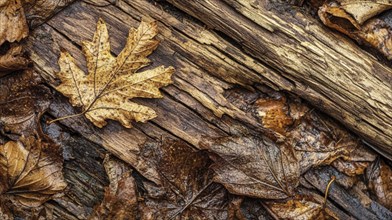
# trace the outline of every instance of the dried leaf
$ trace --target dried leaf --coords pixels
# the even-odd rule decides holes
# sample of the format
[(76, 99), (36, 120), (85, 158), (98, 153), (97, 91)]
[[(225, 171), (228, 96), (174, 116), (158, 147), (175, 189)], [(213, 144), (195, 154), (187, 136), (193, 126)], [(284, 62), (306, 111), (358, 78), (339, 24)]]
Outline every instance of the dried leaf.
[(362, 24), (370, 18), (371, 18), (380, 13), (391, 8), (392, 8), (392, 2), (389, 0), (367, 0), (363, 1), (353, 0), (337, 0), (341, 3), (339, 7), (344, 10), (348, 13), (360, 24)]
[(366, 147), (362, 145), (361, 145), (347, 155), (334, 161), (331, 165), (341, 172), (349, 176), (355, 176), (364, 174), (365, 171), (368, 166), (376, 159), (377, 155), (371, 151)]
[(388, 25), (385, 21), (378, 19), (371, 19), (363, 25), (362, 30), (353, 34), (357, 35), (364, 41), (371, 46), (375, 48), (379, 51), (390, 60), (392, 59), (392, 27)]
[[(0, 90), (2, 91), (0, 94), (0, 117), (1, 131), (7, 134), (10, 138), (15, 139), (21, 135), (29, 136), (34, 134), (38, 128), (40, 115), (49, 107), (51, 94), (48, 88), (41, 85), (40, 84), (42, 80), (36, 73), (30, 70), (27, 70), (22, 73), (12, 74), (0, 79)], [(15, 135), (17, 137), (11, 137)]]
[(154, 39), (157, 33), (157, 26), (156, 22), (150, 22), (142, 21), (138, 29), (131, 29), (124, 49), (116, 58), (110, 54), (109, 36), (106, 25), (101, 18), (97, 25), (97, 29), (92, 42), (83, 42), (82, 49), (87, 61), (87, 67), (89, 74), (87, 75), (75, 64), (75, 60), (68, 52), (62, 51), (59, 60), (61, 71), (55, 75), (63, 82), (56, 89), (69, 98), (72, 105), (82, 107), (82, 113), (95, 125), (100, 128), (106, 125), (105, 119), (110, 119), (119, 121), (126, 128), (132, 127), (131, 120), (143, 122), (156, 117), (156, 112), (148, 107), (140, 105), (128, 100), (135, 97), (150, 98), (161, 98), (160, 87), (165, 86), (171, 83), (170, 77), (174, 71), (173, 67), (165, 68), (161, 66), (148, 70), (137, 72), (140, 68), (147, 66), (151, 62), (146, 57), (153, 52), (158, 45), (158, 41)]
[(341, 4), (335, 3), (326, 3), (320, 8), (318, 13), (320, 18), (325, 25), (341, 32), (347, 35), (360, 43), (364, 43), (375, 48), (389, 59), (392, 59), (392, 28), (383, 20), (372, 17), (388, 9), (392, 8), (392, 3), (389, 1), (380, 0), (376, 1), (364, 1), (342, 0)]
[(237, 216), (236, 217), (240, 220), (247, 220), (251, 219), (264, 220), (272, 220), (274, 219), (268, 212), (261, 204), (261, 203), (260, 199), (254, 199), (246, 197), (242, 203), (241, 206), (241, 213)]
[(295, 188), (298, 184), (300, 175), (299, 164), (296, 158), (292, 147), (284, 145), (278, 146), (269, 140), (265, 140), (254, 137), (248, 136), (246, 137), (230, 137), (220, 138), (201, 143), (202, 147), (217, 155), (212, 157), (215, 163), (212, 167), (215, 172), (214, 181), (223, 184), (231, 193), (261, 198), (272, 199), (280, 199), (285, 198), (293, 194)]
[(6, 41), (11, 42), (19, 41), (28, 35), (28, 27), (25, 18), (24, 12), (22, 7), (21, 0), (2, 0), (0, 3), (0, 46)]
[(53, 146), (40, 140), (36, 140), (33, 136), (32, 137), (24, 138), (19, 141), (10, 141), (5, 144), (0, 146), (0, 195), (1, 195), (9, 199), (16, 204), (20, 204), (27, 207), (37, 207), (53, 197), (56, 194), (61, 192), (65, 189), (66, 184), (62, 175), (62, 162), (59, 158), (59, 155), (55, 156)]
[(143, 186), (146, 193), (139, 198), (140, 204), (140, 209), (141, 219), (212, 219), (227, 219), (229, 214), (228, 210), (230, 201), (226, 190), (220, 185), (212, 183), (212, 173), (208, 168), (211, 162), (206, 154), (202, 152), (195, 152), (188, 146), (181, 142), (166, 140), (161, 147), (161, 151), (156, 155), (157, 161), (157, 166), (162, 177), (163, 186), (158, 187), (150, 182), (144, 182)]
[(29, 65), (31, 62), (27, 58), (23, 57), (22, 46), (18, 45), (19, 46), (12, 45), (10, 49), (4, 55), (0, 55), (0, 76), (12, 72), (12, 71), (26, 69)]
[[(352, 166), (357, 166), (358, 170), (347, 169), (347, 172), (351, 172), (362, 173), (364, 167), (358, 163), (372, 161), (376, 158), (361, 145), (356, 139), (338, 125), (327, 118), (320, 115), (315, 111), (310, 110), (306, 105), (293, 101), (288, 102), (286, 98), (279, 99), (260, 99), (255, 103), (256, 110), (266, 128), (273, 130), (281, 135), (280, 141), (285, 143), (294, 147), (296, 156), (299, 160), (301, 174), (313, 167), (330, 164), (338, 158), (344, 158), (344, 160), (350, 162)], [(357, 157), (353, 159), (350, 157), (355, 157), (355, 153), (351, 153), (357, 149), (361, 149), (370, 153), (361, 155), (366, 156), (362, 160)], [(358, 155), (360, 151), (356, 151)]]
[(137, 206), (138, 202), (137, 200), (135, 180), (131, 175), (132, 170), (124, 163), (114, 158), (111, 158), (107, 156), (104, 161), (104, 165), (110, 181), (110, 186), (106, 189), (104, 198), (101, 204), (95, 208), (94, 212), (89, 219), (94, 220), (104, 219), (111, 220), (115, 220), (136, 219), (137, 213)]
[(305, 173), (309, 168), (324, 165), (328, 165), (339, 158), (347, 156), (359, 146), (359, 141), (357, 140), (335, 123), (328, 119), (320, 116), (314, 112), (310, 112), (302, 117), (298, 122), (297, 126), (291, 130), (288, 136), (288, 142), (293, 145), (300, 162), (301, 169), (301, 173)]
[(275, 201), (273, 202), (266, 202), (266, 203), (273, 213), (280, 219), (291, 219), (295, 220), (306, 219), (317, 219), (321, 220), (326, 219), (339, 219), (332, 211), (327, 208), (324, 208), (322, 204), (310, 197), (306, 197), (302, 198), (298, 197), (298, 198), (293, 199), (283, 203)]
[(368, 181), (368, 185), (370, 189), (375, 195), (378, 202), (387, 208), (391, 211), (392, 211), (392, 170), (386, 163), (381, 160), (376, 160), (368, 169), (366, 174)]

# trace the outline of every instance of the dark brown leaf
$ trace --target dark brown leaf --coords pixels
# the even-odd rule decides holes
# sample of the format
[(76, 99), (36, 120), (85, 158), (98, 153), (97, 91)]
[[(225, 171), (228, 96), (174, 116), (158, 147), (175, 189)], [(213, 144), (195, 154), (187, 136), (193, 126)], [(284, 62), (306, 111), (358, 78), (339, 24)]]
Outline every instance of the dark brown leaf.
[[(0, 94), (0, 124), (3, 126), (1, 130), (10, 136), (15, 135), (21, 135), (30, 136), (36, 132), (40, 115), (47, 109), (50, 103), (50, 93), (49, 88), (39, 85), (41, 81), (38, 75), (30, 70), (27, 70), (22, 73), (20, 73), (9, 75), (0, 79), (0, 90), (2, 91)], [(10, 138), (17, 139), (15, 136)]]
[(301, 173), (306, 172), (309, 168), (324, 165), (328, 165), (339, 158), (347, 156), (359, 146), (359, 141), (352, 136), (335, 123), (325, 117), (320, 117), (316, 112), (310, 112), (303, 116), (297, 123), (298, 125), (289, 132), (287, 141), (293, 145), (300, 162), (301, 169)]
[(170, 141), (165, 141), (156, 157), (157, 159), (157, 166), (162, 177), (163, 186), (158, 187), (148, 182), (144, 182), (145, 193), (138, 199), (141, 201), (140, 208), (141, 219), (210, 219), (214, 216), (214, 219), (227, 219), (229, 213), (228, 208), (230, 201), (226, 190), (221, 186), (212, 182), (212, 174), (208, 168), (211, 162), (206, 154), (199, 152), (195, 152), (188, 146), (182, 142)]
[(391, 167), (381, 160), (377, 160), (369, 167), (367, 171), (368, 185), (370, 189), (374, 194), (375, 195), (378, 202), (387, 208), (391, 211), (392, 211), (392, 171)]
[(368, 164), (375, 159), (375, 155), (365, 148), (358, 140), (339, 125), (326, 117), (316, 112), (318, 111), (310, 110), (306, 105), (293, 100), (287, 101), (286, 97), (278, 99), (259, 99), (256, 103), (256, 110), (266, 128), (270, 129), (282, 135), (278, 141), (284, 142), (294, 147), (296, 156), (299, 160), (301, 173), (304, 173), (312, 167), (324, 165), (328, 165), (340, 158), (343, 158), (334, 164), (341, 170), (345, 169), (348, 174), (361, 174)]
[(21, 0), (17, 0), (7, 1), (0, 1), (0, 46), (6, 41), (11, 42), (19, 41), (28, 35), (28, 28), (25, 17), (23, 8), (22, 7)]
[(366, 168), (375, 160), (377, 155), (364, 146), (363, 145), (359, 145), (356, 149), (343, 157), (336, 160), (330, 164), (333, 166), (338, 170), (343, 173), (349, 176), (355, 176), (359, 175), (364, 174)]
[(110, 186), (106, 189), (104, 198), (101, 204), (95, 208), (95, 211), (89, 219), (94, 220), (106, 219), (107, 220), (116, 220), (135, 219), (137, 215), (137, 200), (135, 180), (131, 175), (132, 170), (129, 167), (129, 166), (122, 162), (117, 159), (111, 158), (107, 156), (104, 161), (104, 165), (110, 181)]
[(0, 76), (4, 75), (16, 70), (20, 70), (25, 69), (29, 66), (30, 62), (27, 58), (23, 57), (22, 46), (18, 45), (19, 46), (13, 45), (12, 45), (10, 49), (3, 55), (0, 55)]
[(299, 182), (300, 171), (298, 162), (292, 147), (285, 145), (278, 146), (270, 140), (249, 136), (243, 137), (230, 137), (220, 138), (201, 143), (201, 146), (213, 153), (212, 158), (215, 162), (212, 167), (215, 172), (214, 181), (223, 184), (231, 193), (261, 198), (272, 199), (278, 199), (285, 198), (293, 194), (295, 188)]
[(66, 185), (62, 173), (62, 161), (58, 151), (51, 144), (38, 140), (32, 137), (23, 138), (19, 141), (10, 141), (3, 145), (0, 145), (0, 195), (10, 200), (15, 204), (20, 204), (27, 207), (37, 207), (65, 189)]

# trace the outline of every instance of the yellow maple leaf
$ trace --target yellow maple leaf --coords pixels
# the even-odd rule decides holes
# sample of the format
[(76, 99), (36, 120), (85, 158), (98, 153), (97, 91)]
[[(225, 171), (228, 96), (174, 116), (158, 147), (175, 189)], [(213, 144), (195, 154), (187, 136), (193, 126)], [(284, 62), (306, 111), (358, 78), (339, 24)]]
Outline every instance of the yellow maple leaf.
[[(155, 50), (160, 41), (154, 39), (158, 32), (156, 21), (150, 22), (142, 21), (137, 29), (131, 28), (126, 44), (124, 48), (117, 58), (112, 55), (110, 51), (109, 36), (105, 22), (100, 18), (92, 42), (82, 41), (82, 50), (86, 58), (88, 73), (87, 75), (77, 66), (73, 57), (67, 51), (62, 51), (59, 60), (60, 71), (55, 75), (63, 82), (56, 89), (69, 98), (72, 105), (82, 107), (82, 112), (76, 115), (84, 115), (95, 125), (100, 128), (106, 125), (105, 119), (110, 119), (119, 121), (125, 127), (130, 128), (132, 119), (138, 122), (143, 122), (155, 118), (156, 114), (154, 110), (150, 108), (130, 101), (129, 99), (137, 97), (146, 98), (162, 98), (159, 88), (172, 83), (171, 76), (175, 70), (172, 66), (166, 68), (162, 66), (138, 72), (136, 71), (150, 64), (150, 60), (146, 57)], [(57, 119), (53, 121), (76, 116), (72, 115)]]

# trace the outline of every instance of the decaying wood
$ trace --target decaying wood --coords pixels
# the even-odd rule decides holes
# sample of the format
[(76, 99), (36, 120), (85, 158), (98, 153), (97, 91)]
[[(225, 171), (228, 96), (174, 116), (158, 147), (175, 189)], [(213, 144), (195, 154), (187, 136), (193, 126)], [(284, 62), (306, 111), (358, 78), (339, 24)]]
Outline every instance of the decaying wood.
[(251, 2), (244, 0), (224, 0), (191, 1), (167, 0), (176, 6), (199, 19), (210, 27), (218, 30), (229, 36), (237, 42), (250, 54), (257, 59), (276, 70), (272, 75), (278, 75), (287, 79), (290, 83), (275, 80), (268, 74), (258, 73), (271, 81), (281, 89), (297, 94), (347, 126), (373, 145), (375, 149), (392, 160), (392, 101), (392, 69), (378, 62), (375, 58), (341, 37), (334, 35), (313, 18), (302, 13), (293, 7), (286, 7), (276, 1), (257, 1)]
[(43, 23), (64, 8), (76, 0), (22, 0), (24, 4), (23, 5), (23, 6), (25, 10), (26, 18), (29, 24), (29, 26), (33, 28)]
[[(155, 65), (175, 66), (176, 71), (172, 78), (174, 84), (162, 89), (165, 98), (154, 100), (136, 100), (136, 102), (153, 108), (157, 113), (158, 117), (147, 123), (133, 123), (133, 129), (124, 129), (119, 123), (111, 122), (103, 129), (98, 129), (84, 117), (78, 117), (66, 119), (57, 124), (44, 125), (43, 130), (58, 143), (65, 148), (64, 178), (72, 184), (65, 196), (45, 204), (45, 209), (56, 218), (73, 219), (86, 219), (92, 212), (94, 206), (102, 201), (104, 188), (108, 183), (102, 165), (104, 151), (101, 146), (114, 155), (132, 165), (135, 170), (133, 174), (138, 184), (143, 183), (156, 187), (166, 184), (162, 179), (159, 172), (162, 165), (156, 158), (164, 138), (170, 138), (177, 141), (182, 140), (195, 149), (201, 148), (199, 142), (207, 137), (216, 138), (230, 135), (259, 134), (260, 138), (269, 138), (279, 140), (281, 136), (265, 127), (255, 109), (255, 103), (262, 98), (280, 96), (272, 89), (279, 90), (283, 89), (301, 95), (313, 101), (323, 97), (310, 87), (306, 87), (297, 79), (277, 70), (271, 68), (234, 45), (232, 41), (205, 27), (198, 22), (171, 9), (167, 10), (147, 0), (125, 0), (113, 6), (112, 1), (98, 1), (97, 5), (83, 2), (78, 2), (66, 8), (46, 23), (36, 28), (32, 33), (28, 43), (28, 47), (36, 71), (40, 73), (51, 87), (58, 85), (54, 73), (59, 70), (57, 62), (61, 48), (67, 49), (75, 58), (77, 64), (85, 70), (81, 47), (81, 40), (91, 39), (95, 30), (95, 25), (99, 18), (103, 18), (107, 23), (111, 37), (112, 53), (117, 55), (123, 47), (130, 26), (137, 27), (143, 16), (150, 16), (158, 21), (160, 45), (155, 53), (150, 57)], [(327, 202), (327, 208), (343, 219), (349, 218), (346, 212), (361, 219), (381, 215), (391, 217), (392, 213), (375, 202), (369, 207), (357, 203), (363, 201), (350, 194), (338, 195), (343, 190), (342, 186), (353, 186), (357, 179), (340, 174), (338, 192), (331, 190), (335, 203)], [(300, 189), (300, 193), (312, 195), (318, 204), (322, 204), (322, 196), (330, 175), (326, 175), (318, 182), (313, 180), (318, 173), (311, 173), (300, 180), (300, 184), (310, 189)], [(60, 117), (77, 113), (78, 109), (74, 109), (65, 97), (55, 92), (53, 101), (44, 119), (48, 121)], [(265, 219), (271, 218), (267, 213), (278, 215), (262, 201), (258, 200), (246, 211), (265, 214)], [(372, 58), (352, 45), (347, 46), (343, 45), (335, 50), (353, 50), (364, 58), (362, 67), (369, 67)], [(342, 66), (352, 64), (353, 60), (343, 57)], [(385, 71), (390, 70), (374, 61), (375, 68)], [(333, 109), (338, 107), (334, 103), (337, 99), (326, 102)], [(300, 68), (292, 66), (288, 71), (295, 72)], [(316, 56), (313, 66), (317, 65), (321, 58)], [(266, 29), (275, 30), (272, 25), (264, 25)], [(282, 67), (291, 61), (284, 62), (280, 60)], [(368, 163), (375, 159), (372, 155), (370, 160), (363, 162)], [(332, 168), (336, 176), (341, 173)], [(348, 70), (343, 67), (335, 66), (340, 70)], [(364, 216), (353, 214), (356, 210)], [(386, 93), (384, 101), (391, 97)], [(248, 35), (252, 30), (241, 32)], [(317, 91), (326, 92), (325, 87)], [(342, 110), (343, 114), (348, 114), (348, 110)], [(299, 31), (294, 28), (285, 31)], [(98, 7), (101, 3), (107, 7)], [(374, 209), (381, 209), (377, 214)], [(304, 43), (308, 48), (312, 45)], [(254, 36), (244, 35), (253, 39)], [(255, 33), (260, 33), (258, 27)], [(345, 211), (338, 210), (342, 207)]]

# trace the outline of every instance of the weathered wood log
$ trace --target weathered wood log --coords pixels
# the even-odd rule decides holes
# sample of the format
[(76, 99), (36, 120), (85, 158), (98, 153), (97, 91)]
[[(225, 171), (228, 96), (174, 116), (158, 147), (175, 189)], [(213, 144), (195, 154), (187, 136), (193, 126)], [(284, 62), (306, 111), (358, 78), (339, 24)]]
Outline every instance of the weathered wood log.
[[(154, 64), (174, 65), (177, 70), (173, 78), (174, 84), (163, 89), (164, 98), (156, 100), (137, 100), (137, 102), (151, 107), (159, 113), (157, 118), (145, 124), (135, 123), (133, 129), (124, 129), (119, 123), (111, 122), (103, 129), (98, 129), (82, 116), (59, 121), (66, 132), (56, 131), (61, 129), (51, 124), (45, 131), (65, 147), (67, 152), (75, 152), (65, 162), (65, 178), (72, 184), (65, 197), (46, 204), (52, 210), (55, 217), (67, 219), (86, 219), (95, 204), (102, 199), (103, 186), (108, 184), (101, 165), (102, 155), (106, 152), (99, 145), (111, 153), (129, 163), (140, 173), (139, 178), (146, 178), (158, 184), (159, 180), (156, 170), (156, 163), (149, 158), (154, 151), (154, 145), (166, 137), (183, 140), (195, 148), (199, 148), (199, 142), (204, 136), (218, 137), (255, 131), (262, 134), (268, 132), (261, 123), (259, 117), (253, 112), (252, 105), (260, 97), (265, 97), (267, 92), (273, 94), (273, 90), (260, 84), (264, 84), (276, 90), (284, 88), (289, 91), (314, 91), (299, 84), (294, 84), (292, 80), (277, 72), (235, 46), (232, 41), (226, 39), (213, 30), (206, 29), (203, 25), (170, 7), (166, 8), (155, 4), (148, 0), (119, 1), (118, 5), (110, 5), (111, 1), (95, 1), (94, 4), (78, 2), (66, 8), (46, 23), (34, 29), (28, 43), (28, 48), (34, 63), (34, 69), (47, 79), (48, 84), (53, 87), (56, 83), (53, 72), (58, 71), (57, 61), (61, 47), (71, 52), (81, 67), (85, 64), (80, 48), (80, 41), (91, 38), (95, 29), (95, 24), (99, 17), (103, 18), (108, 24), (113, 53), (117, 55), (122, 48), (130, 26), (136, 27), (143, 16), (149, 16), (159, 21), (159, 27), (161, 44), (151, 58)], [(56, 93), (47, 117), (60, 117), (78, 112), (69, 104), (67, 99)], [(314, 186), (321, 198), (326, 181)], [(339, 210), (332, 202), (326, 205), (335, 210)], [(363, 212), (373, 216), (368, 207)], [(71, 138), (60, 138), (74, 132)], [(345, 208), (351, 209), (357, 204), (353, 203)], [(348, 215), (341, 211), (341, 217)], [(348, 194), (345, 198), (355, 198)], [(99, 7), (101, 3), (108, 6)], [(89, 155), (84, 158), (82, 154)]]
[(344, 124), (362, 137), (378, 151), (386, 157), (392, 160), (392, 70), (389, 66), (381, 64), (375, 58), (344, 38), (332, 33), (318, 21), (293, 7), (286, 7), (278, 1), (218, 0), (196, 1), (167, 0), (177, 7), (199, 19), (210, 27), (222, 32), (236, 41), (246, 50), (249, 55), (277, 71), (271, 73), (287, 79), (289, 84), (273, 79), (270, 75), (259, 73), (281, 89), (297, 94)]

